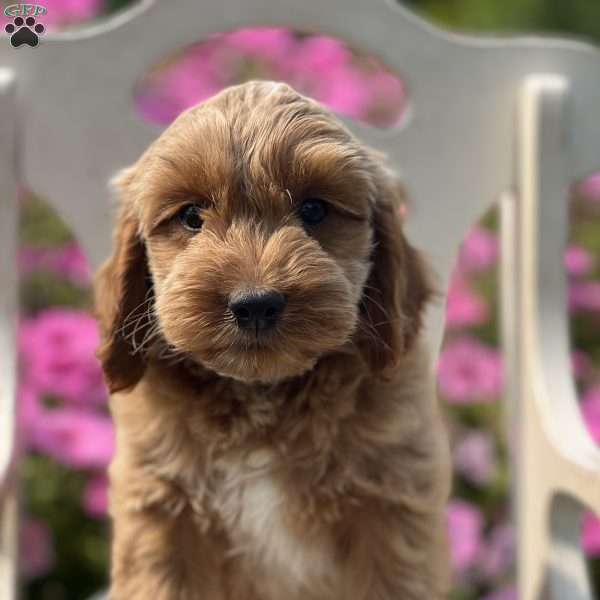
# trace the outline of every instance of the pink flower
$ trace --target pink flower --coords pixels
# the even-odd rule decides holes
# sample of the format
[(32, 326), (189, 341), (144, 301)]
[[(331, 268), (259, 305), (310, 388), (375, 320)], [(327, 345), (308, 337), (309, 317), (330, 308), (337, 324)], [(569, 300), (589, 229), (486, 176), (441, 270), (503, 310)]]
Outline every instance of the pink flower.
[(323, 36), (313, 36), (300, 42), (282, 65), (282, 73), (298, 88), (313, 96), (333, 110), (342, 114), (359, 119), (368, 120), (374, 124), (385, 126), (397, 121), (403, 107), (405, 96), (403, 84), (396, 76), (386, 70), (379, 64), (367, 57), (356, 58), (350, 48), (343, 42), (334, 38)]
[(509, 585), (497, 591), (491, 593), (485, 596), (482, 600), (518, 600), (517, 588), (513, 585)]
[(181, 110), (174, 107), (168, 98), (164, 98), (155, 88), (154, 84), (147, 83), (136, 90), (134, 99), (136, 110), (140, 117), (147, 122), (162, 125), (168, 124), (175, 119)]
[(480, 568), (482, 572), (487, 578), (496, 579), (506, 574), (513, 565), (515, 556), (515, 536), (514, 527), (509, 523), (502, 523), (494, 528), (491, 533), (487, 545), (484, 549), (480, 561)]
[(596, 443), (596, 444), (600, 445), (600, 385), (588, 389), (583, 396), (580, 405), (583, 418), (588, 430)]
[(77, 243), (70, 243), (60, 248), (46, 248), (24, 247), (19, 250), (19, 269), (22, 275), (28, 275), (36, 271), (50, 271), (81, 286), (88, 285), (91, 279), (91, 270), (86, 257)]
[(227, 83), (226, 78), (230, 73), (215, 51), (217, 41), (212, 40), (192, 49), (173, 64), (153, 75), (136, 90), (135, 102), (138, 110), (148, 121), (161, 124), (166, 124), (172, 121), (184, 110), (218, 93)]
[(452, 567), (461, 575), (475, 564), (482, 546), (482, 538), (483, 518), (481, 512), (473, 505), (461, 500), (451, 500), (447, 508), (447, 526), (450, 544)]
[(498, 258), (499, 251), (497, 238), (492, 232), (479, 226), (475, 226), (471, 230), (463, 242), (459, 253), (458, 266), (460, 270), (468, 273), (479, 272), (487, 270), (494, 266)]
[(438, 382), (442, 393), (451, 403), (462, 404), (477, 401), (494, 399), (500, 394), (503, 388), (503, 370), (500, 356), (496, 350), (483, 344), (474, 338), (464, 337), (449, 341), (443, 349), (438, 362)]
[(569, 275), (573, 277), (580, 277), (588, 274), (594, 268), (594, 257), (585, 249), (575, 245), (570, 245), (565, 252), (564, 261), (565, 266)]
[(365, 117), (372, 99), (373, 92), (366, 83), (365, 78), (355, 67), (348, 65), (332, 71), (326, 79), (314, 82), (312, 92), (315, 98), (333, 110), (347, 116), (359, 119)]
[(450, 287), (448, 293), (446, 309), (446, 325), (451, 328), (456, 328), (467, 327), (481, 324), (487, 321), (489, 315), (488, 307), (484, 299), (474, 293), (469, 286), (466, 280), (455, 274), (451, 281)]
[(226, 44), (237, 50), (240, 54), (250, 54), (264, 57), (268, 59), (276, 55), (286, 54), (295, 41), (293, 35), (288, 29), (276, 28), (263, 28), (245, 28), (225, 34), (223, 37)]
[(584, 516), (582, 530), (582, 545), (585, 552), (591, 556), (600, 556), (600, 519), (590, 512), (586, 512)]
[(369, 83), (376, 91), (376, 96), (386, 103), (397, 105), (403, 103), (405, 99), (405, 90), (403, 82), (397, 77), (393, 73), (380, 69), (370, 78)]
[(48, 410), (33, 429), (31, 436), (31, 444), (33, 449), (49, 455), (66, 466), (77, 469), (86, 468), (106, 468), (112, 457), (114, 449), (114, 439), (112, 423), (108, 417), (90, 414), (81, 410), (72, 409)]
[(99, 336), (96, 321), (89, 315), (81, 311), (55, 308), (46, 310), (35, 317), (21, 321), (19, 336), (19, 345), (24, 375), (27, 381), (45, 394), (55, 395), (74, 402), (87, 403), (101, 403), (105, 401), (106, 395), (99, 363), (94, 354), (99, 342)]
[[(214, 95), (229, 84), (244, 76), (244, 66), (249, 67), (254, 79), (261, 76), (279, 78), (277, 72), (295, 43), (294, 36), (288, 29), (260, 28), (238, 30), (230, 33), (215, 35), (205, 42), (196, 45), (149, 77), (136, 90), (136, 107), (148, 121), (163, 124), (169, 123), (182, 111)], [(265, 73), (256, 73), (259, 64), (263, 64)]]
[(494, 476), (497, 468), (497, 461), (494, 442), (491, 436), (483, 431), (472, 430), (463, 437), (454, 450), (454, 460), (457, 471), (464, 477), (471, 482), (481, 486), (488, 484)]
[(88, 285), (91, 280), (91, 268), (86, 256), (79, 245), (75, 243), (69, 243), (62, 247), (55, 253), (53, 263), (54, 268), (59, 275), (80, 285)]
[(20, 543), (21, 565), (22, 573), (26, 579), (31, 579), (42, 576), (48, 573), (52, 567), (55, 559), (52, 540), (50, 531), (46, 524), (29, 516), (22, 523), (20, 529)]
[(398, 124), (404, 114), (406, 106), (406, 91), (403, 83), (397, 76), (382, 69), (370, 77), (367, 84), (372, 90), (372, 96), (370, 105), (368, 109), (368, 122), (380, 127), (390, 127)]
[(86, 512), (93, 517), (105, 517), (108, 510), (108, 479), (105, 472), (103, 472), (94, 476), (86, 485), (83, 495), (83, 505)]
[(326, 36), (308, 36), (300, 39), (292, 30), (277, 28), (252, 28), (216, 35), (162, 65), (136, 89), (136, 104), (138, 109), (149, 121), (163, 124), (171, 121), (183, 110), (216, 93), (230, 84), (249, 79), (287, 80), (300, 91), (313, 96), (334, 110), (354, 118), (367, 119), (374, 124), (387, 125), (396, 121), (403, 108), (405, 94), (402, 82), (374, 61), (364, 57), (357, 57), (342, 41)]
[(569, 290), (569, 306), (572, 311), (600, 312), (600, 281), (575, 281), (571, 283)]
[(600, 200), (600, 173), (596, 173), (587, 178), (579, 187), (581, 194), (591, 200)]
[(321, 36), (311, 36), (300, 42), (289, 57), (286, 70), (291, 76), (313, 81), (328, 77), (334, 70), (346, 67), (352, 60), (352, 53), (344, 43), (331, 37)]

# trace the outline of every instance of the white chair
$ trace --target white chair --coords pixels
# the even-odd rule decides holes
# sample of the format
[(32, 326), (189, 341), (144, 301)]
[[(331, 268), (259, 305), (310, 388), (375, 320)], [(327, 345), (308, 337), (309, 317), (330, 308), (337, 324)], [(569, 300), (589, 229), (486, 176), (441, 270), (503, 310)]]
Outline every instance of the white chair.
[[(404, 79), (411, 99), (410, 118), (397, 130), (380, 132), (351, 123), (357, 134), (370, 144), (385, 151), (404, 178), (415, 207), (409, 226), (411, 239), (428, 254), (442, 281), (446, 283), (463, 235), (494, 201), (502, 200), (503, 267), (502, 284), (504, 345), (509, 369), (509, 404), (516, 430), (515, 459), (515, 503), (518, 532), (519, 589), (522, 600), (540, 599), (583, 600), (592, 596), (579, 543), (579, 522), (584, 505), (600, 513), (600, 455), (583, 426), (570, 373), (563, 259), (567, 228), (566, 200), (570, 183), (600, 167), (600, 51), (576, 42), (543, 38), (487, 39), (453, 35), (434, 28), (390, 0), (222, 0), (219, 4), (192, 0), (147, 0), (99, 25), (46, 37), (39, 49), (0, 47), (0, 370), (0, 459), (5, 475), (0, 563), (0, 598), (14, 599), (14, 520), (16, 501), (11, 475), (14, 417), (15, 361), (15, 181), (21, 181), (53, 203), (81, 241), (95, 265), (107, 254), (110, 238), (110, 209), (105, 183), (117, 169), (132, 162), (158, 132), (135, 115), (131, 90), (139, 76), (166, 54), (215, 32), (246, 26), (285, 26), (335, 35), (377, 55)], [(429, 332), (434, 352), (439, 348), (442, 331), (442, 306), (429, 314)]]

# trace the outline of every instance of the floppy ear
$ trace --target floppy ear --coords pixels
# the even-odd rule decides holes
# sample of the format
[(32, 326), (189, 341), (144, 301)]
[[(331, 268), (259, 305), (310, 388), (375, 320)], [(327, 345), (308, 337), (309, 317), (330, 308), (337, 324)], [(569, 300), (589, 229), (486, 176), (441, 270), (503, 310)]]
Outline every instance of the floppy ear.
[(373, 236), (372, 266), (363, 297), (362, 304), (365, 333), (362, 353), (374, 371), (381, 371), (394, 366), (403, 354), (410, 349), (421, 328), (425, 306), (433, 292), (427, 268), (420, 254), (408, 243), (403, 233), (399, 206), (403, 195), (401, 186), (393, 181), (387, 181), (375, 202), (372, 220)]
[[(151, 283), (146, 257), (145, 245), (139, 231), (139, 220), (127, 206), (122, 206), (118, 217), (113, 244), (113, 253), (98, 271), (95, 280), (95, 309), (100, 322), (101, 342), (97, 355), (101, 362), (106, 382), (111, 393), (134, 386), (141, 378), (145, 369), (145, 359), (136, 349), (151, 325), (146, 300), (150, 301)], [(125, 194), (128, 181), (132, 175), (131, 170), (125, 170), (113, 183)]]

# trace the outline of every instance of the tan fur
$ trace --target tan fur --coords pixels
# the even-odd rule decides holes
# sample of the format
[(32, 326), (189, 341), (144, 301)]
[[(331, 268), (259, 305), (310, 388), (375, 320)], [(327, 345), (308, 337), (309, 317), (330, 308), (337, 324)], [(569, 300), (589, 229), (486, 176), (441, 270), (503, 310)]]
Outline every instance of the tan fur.
[[(447, 439), (440, 420), (426, 352), (420, 339), (421, 319), (431, 291), (423, 261), (403, 236), (398, 213), (399, 190), (376, 153), (364, 147), (325, 109), (282, 84), (255, 82), (231, 88), (180, 116), (115, 183), (122, 199), (113, 255), (102, 268), (97, 278), (97, 306), (104, 340), (99, 352), (111, 393), (111, 408), (117, 428), (117, 453), (110, 469), (114, 529), (111, 600), (437, 600), (447, 593), (447, 563), (443, 511), (449, 487)], [(230, 294), (254, 289), (275, 290), (286, 295), (287, 305), (275, 331), (259, 342), (240, 333), (226, 306)], [(317, 196), (330, 206), (327, 219), (307, 233), (296, 214), (300, 201)], [(203, 231), (191, 235), (173, 216), (189, 201), (203, 205)]]

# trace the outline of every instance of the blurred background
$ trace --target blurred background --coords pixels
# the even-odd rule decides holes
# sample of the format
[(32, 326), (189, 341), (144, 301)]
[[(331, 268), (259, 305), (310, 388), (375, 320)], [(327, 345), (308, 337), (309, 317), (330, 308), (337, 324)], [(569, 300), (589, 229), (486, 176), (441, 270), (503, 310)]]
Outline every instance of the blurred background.
[[(21, 289), (19, 421), (24, 507), (22, 519), (21, 568), (24, 597), (28, 600), (83, 600), (106, 585), (108, 558), (107, 485), (105, 470), (113, 451), (113, 432), (106, 405), (107, 397), (94, 353), (98, 340), (97, 326), (90, 314), (90, 268), (78, 244), (60, 218), (34, 190), (23, 189), (20, 257)], [(464, 240), (451, 284), (446, 309), (446, 337), (437, 369), (439, 389), (450, 423), (455, 471), (454, 494), (447, 513), (452, 552), (455, 600), (510, 600), (516, 598), (514, 583), (514, 534), (509, 505), (510, 477), (502, 414), (503, 364), (498, 348), (497, 291), (496, 275), (499, 256), (496, 209), (492, 207)], [(141, 117), (159, 125), (169, 123), (182, 110), (230, 84), (257, 77), (284, 80), (347, 116), (383, 128), (393, 126), (403, 115), (407, 93), (399, 74), (390, 73), (373, 57), (347, 46), (343, 40), (280, 29), (251, 29), (219, 34), (166, 58), (150, 73), (142, 74), (133, 97)], [(595, 440), (600, 441), (600, 174), (572, 184), (570, 240), (562, 265), (568, 275), (573, 365), (583, 416)], [(411, 8), (443, 27), (485, 33), (541, 32), (577, 36), (600, 43), (600, 3), (574, 0), (406, 0)], [(125, 8), (131, 0), (47, 0), (44, 22), (50, 29), (74, 27)], [(600, 523), (591, 513), (583, 521), (581, 541), (596, 579), (600, 579)]]

